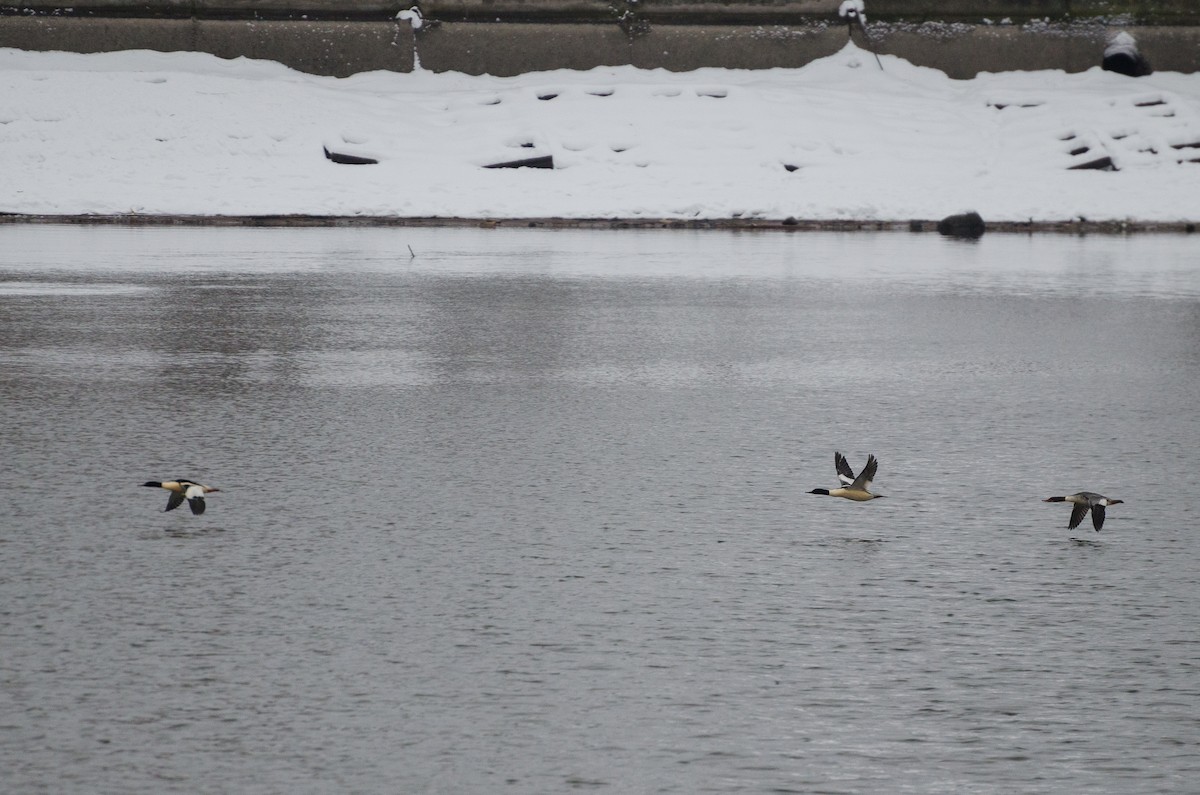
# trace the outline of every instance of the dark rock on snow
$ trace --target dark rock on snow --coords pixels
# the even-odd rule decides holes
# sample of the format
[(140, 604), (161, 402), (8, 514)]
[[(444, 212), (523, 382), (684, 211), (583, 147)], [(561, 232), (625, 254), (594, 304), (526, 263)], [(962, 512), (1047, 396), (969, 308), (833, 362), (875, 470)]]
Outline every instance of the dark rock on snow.
[(1148, 60), (1141, 54), (1133, 37), (1127, 33), (1122, 31), (1114, 36), (1110, 41), (1104, 52), (1102, 63), (1103, 70), (1134, 77), (1146, 76), (1152, 74), (1153, 70)]
[(940, 234), (947, 236), (965, 238), (979, 238), (985, 233), (985, 222), (977, 212), (966, 213), (948, 216), (939, 221), (937, 229)]

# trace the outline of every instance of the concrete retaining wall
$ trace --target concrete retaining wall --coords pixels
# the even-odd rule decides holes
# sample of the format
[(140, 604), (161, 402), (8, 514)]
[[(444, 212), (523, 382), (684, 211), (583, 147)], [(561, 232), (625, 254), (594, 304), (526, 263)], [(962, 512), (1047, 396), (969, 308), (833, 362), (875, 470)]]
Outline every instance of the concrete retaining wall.
[[(394, 20), (396, 9), (409, 7), (409, 0), (400, 3), (255, 0), (141, 0), (84, 0), (70, 13), (9, 13), (0, 15), (0, 47), (88, 52), (140, 49), (207, 52), (223, 57), (242, 56), (273, 60), (309, 73), (339, 76), (374, 70), (412, 71), (417, 54), (423, 69), (508, 75), (561, 68), (580, 69), (623, 64), (683, 71), (709, 66), (735, 68), (798, 67), (837, 51), (846, 42), (847, 30), (836, 18), (837, 0), (789, 0), (731, 3), (719, 8), (793, 13), (808, 20), (795, 24), (690, 24), (662, 21), (648, 12), (673, 5), (692, 10), (676, 18), (693, 19), (706, 5), (680, 0), (644, 0), (625, 9), (636, 9), (637, 26), (619, 25), (615, 10), (623, 0), (431, 0), (420, 3), (433, 23), (415, 32), (407, 22)], [(996, 24), (876, 22), (875, 9), (929, 6), (916, 0), (867, 0), (873, 48), (966, 79), (982, 71), (1055, 68), (1079, 72), (1100, 64), (1107, 39), (1118, 30), (1129, 30), (1156, 71), (1200, 72), (1200, 27), (1167, 25), (1139, 26), (1113, 25), (1105, 20)], [(481, 9), (541, 8), (596, 13), (601, 5), (605, 16), (593, 22), (452, 21), (457, 16), (478, 17)], [(951, 8), (1032, 9), (1095, 6), (1100, 0), (961, 0), (943, 4)], [(340, 9), (343, 19), (284, 19), (210, 18), (220, 7), (240, 12), (252, 5), (261, 11), (309, 9), (323, 18)], [(126, 13), (150, 6), (160, 14), (152, 16), (93, 16), (100, 7), (121, 4)], [(1161, 9), (1200, 6), (1192, 0), (1143, 1)]]
[(314, 74), (344, 76), (364, 71), (385, 70), (408, 72), (414, 68), (414, 36), (411, 27), (390, 22), (338, 22), (272, 21), (55, 17), (0, 17), (0, 46), (36, 51), (58, 50), (84, 53), (105, 52), (134, 49), (207, 52), (224, 58), (245, 57), (278, 61), (294, 69)]
[[(838, 51), (846, 42), (847, 32), (841, 27), (789, 27), (657, 25), (646, 35), (630, 38), (613, 29), (582, 25), (512, 25), (446, 24), (416, 36), (422, 67), (437, 71), (453, 70), (474, 74), (510, 75), (554, 68), (589, 68), (593, 66), (631, 64), (640, 67), (686, 71), (703, 67), (747, 68), (798, 67)], [(1032, 34), (1013, 27), (959, 26), (934, 32), (917, 27), (881, 27), (873, 32), (873, 46), (878, 52), (897, 55), (916, 64), (936, 68), (955, 78), (970, 78), (982, 71), (1057, 69), (1080, 72), (1100, 64), (1108, 37), (1115, 31), (1100, 26), (1049, 35)], [(1134, 30), (1141, 50), (1158, 70), (1200, 72), (1200, 29), (1141, 28)]]
[[(56, 3), (51, 0), (0, 3), (0, 13), (16, 15), (101, 16), (226, 19), (381, 20), (391, 18), (401, 9), (418, 4), (427, 17), (448, 21), (541, 21), (599, 22), (612, 19), (614, 14), (632, 8), (644, 18), (668, 24), (797, 24), (834, 15), (841, 0), (76, 0)], [(961, 21), (973, 23), (1006, 18), (1018, 23), (1036, 19), (1061, 21), (1091, 18), (1119, 19), (1122, 24), (1159, 25), (1200, 25), (1200, 4), (1193, 0), (867, 0), (867, 16), (874, 21)]]

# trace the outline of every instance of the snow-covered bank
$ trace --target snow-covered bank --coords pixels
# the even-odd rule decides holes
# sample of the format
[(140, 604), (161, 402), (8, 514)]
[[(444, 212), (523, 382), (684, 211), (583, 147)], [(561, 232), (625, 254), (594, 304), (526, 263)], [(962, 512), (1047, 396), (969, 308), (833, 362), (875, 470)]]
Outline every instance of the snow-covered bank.
[[(129, 52), (87, 55), (0, 50), (7, 87), (0, 99), (0, 212), (40, 215), (327, 216), (711, 220), (796, 218), (815, 221), (932, 219), (973, 208), (990, 221), (1135, 221), (1173, 224), (1200, 221), (1200, 75), (1161, 73), (1135, 79), (1101, 71), (986, 74), (965, 82), (888, 56), (881, 61), (849, 44), (842, 52), (803, 68), (747, 71), (709, 69), (680, 73), (624, 67), (538, 73), (509, 78), (442, 73), (370, 73), (342, 79), (309, 76), (268, 62), (186, 53)], [(555, 168), (486, 169), (485, 164), (550, 157)], [(369, 165), (342, 165), (325, 158), (324, 150), (379, 161)], [(1118, 170), (1070, 169), (1107, 160)]]

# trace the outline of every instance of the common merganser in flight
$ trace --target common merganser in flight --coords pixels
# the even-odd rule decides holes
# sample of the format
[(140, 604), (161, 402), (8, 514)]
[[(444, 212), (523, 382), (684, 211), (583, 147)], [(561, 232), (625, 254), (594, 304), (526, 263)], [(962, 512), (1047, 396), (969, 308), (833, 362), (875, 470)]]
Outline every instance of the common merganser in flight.
[(1085, 491), (1065, 496), (1051, 497), (1042, 500), (1046, 502), (1068, 502), (1073, 504), (1073, 508), (1069, 523), (1068, 529), (1075, 529), (1082, 521), (1090, 509), (1092, 515), (1092, 520), (1095, 531), (1099, 532), (1105, 520), (1105, 510), (1107, 506), (1124, 503), (1119, 499), (1109, 499), (1097, 493)]
[(808, 493), (840, 497), (856, 501), (865, 501), (886, 496), (869, 493), (870, 488), (878, 466), (877, 460), (873, 454), (868, 456), (868, 460), (860, 474), (856, 477), (845, 458), (839, 452), (835, 452), (835, 465), (839, 479), (843, 486), (832, 490), (817, 488)]
[(219, 489), (210, 487), (184, 479), (177, 479), (172, 481), (158, 482), (150, 481), (141, 485), (148, 487), (162, 488), (171, 492), (165, 511), (170, 511), (180, 506), (186, 499), (193, 514), (198, 515), (203, 514), (206, 508), (204, 494), (218, 492)]

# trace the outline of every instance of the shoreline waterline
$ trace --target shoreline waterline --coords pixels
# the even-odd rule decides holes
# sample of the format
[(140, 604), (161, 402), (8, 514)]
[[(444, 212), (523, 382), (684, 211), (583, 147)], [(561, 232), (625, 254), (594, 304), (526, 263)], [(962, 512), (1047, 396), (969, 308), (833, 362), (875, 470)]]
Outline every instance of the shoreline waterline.
[[(681, 219), (677, 218), (574, 218), (552, 217), (507, 218), (366, 216), (288, 214), (241, 215), (109, 214), (42, 214), (0, 213), (0, 224), (63, 225), (265, 227), (445, 227), (582, 229), (654, 229), (813, 232), (937, 232), (938, 219), (901, 220), (762, 218)], [(989, 221), (985, 219), (987, 231), (995, 233), (1114, 234), (1191, 234), (1197, 231), (1197, 221), (1088, 220), (1080, 219), (1053, 221)]]

